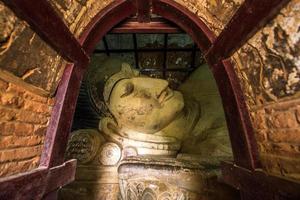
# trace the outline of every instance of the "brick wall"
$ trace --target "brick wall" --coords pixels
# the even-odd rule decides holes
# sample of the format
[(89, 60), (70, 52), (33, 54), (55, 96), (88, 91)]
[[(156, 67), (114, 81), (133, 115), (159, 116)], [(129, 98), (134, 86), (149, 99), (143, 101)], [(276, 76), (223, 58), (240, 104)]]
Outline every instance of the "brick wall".
[(300, 56), (300, 37), (299, 26), (300, 14), (299, 10), (300, 6), (300, 0), (291, 0), (278, 14), (273, 20), (260, 30), (251, 38), (234, 54), (232, 58), (235, 64), (235, 68), (241, 84), (243, 92), (246, 98), (246, 102), (251, 114), (253, 124), (258, 144), (260, 158), (262, 162), (263, 169), (272, 174), (283, 176), (293, 179), (300, 180), (300, 112), (300, 70), (299, 66)]
[(0, 79), (0, 177), (6, 176), (30, 170), (38, 166), (43, 145), (44, 138), (49, 120), (51, 109), (55, 100), (39, 96), (24, 90), (20, 87)]
[(288, 100), (272, 104), (258, 108), (251, 113), (257, 140), (260, 156), (264, 169), (268, 172), (276, 175), (285, 176), (294, 179), (300, 179), (300, 108), (300, 99), (295, 99), (293, 100)]

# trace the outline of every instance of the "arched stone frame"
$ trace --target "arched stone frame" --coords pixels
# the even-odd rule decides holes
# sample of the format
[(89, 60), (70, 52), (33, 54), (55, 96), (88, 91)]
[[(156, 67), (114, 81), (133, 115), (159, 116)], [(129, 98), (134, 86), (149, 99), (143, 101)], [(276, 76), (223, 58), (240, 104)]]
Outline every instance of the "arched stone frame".
[[(208, 63), (216, 80), (222, 100), (234, 156), (234, 161), (237, 165), (251, 170), (259, 167), (259, 162), (255, 138), (248, 111), (246, 107), (245, 100), (237, 78), (230, 60), (223, 60), (214, 64)], [(63, 163), (64, 155), (75, 109), (78, 93), (83, 75), (87, 67), (88, 62), (79, 64), (69, 64), (66, 68), (56, 95), (56, 103), (53, 110), (49, 127), (46, 134), (45, 145), (42, 156), (40, 166), (52, 167)], [(157, 14), (175, 23), (193, 38), (203, 53), (207, 52), (213, 41), (217, 38), (202, 21), (194, 14), (181, 5), (171, 0), (152, 0), (152, 13)], [(79, 40), (86, 53), (90, 55), (98, 42), (110, 29), (126, 18), (136, 13), (136, 6), (135, 1), (129, 0), (117, 0), (108, 6), (94, 17), (84, 30)]]
[[(172, 0), (116, 0), (97, 15), (85, 29), (80, 39), (81, 45), (76, 39), (50, 5), (48, 1), (38, 1), (33, 4), (29, 1), (23, 0), (1, 0), (7, 5), (22, 19), (28, 22), (35, 32), (66, 59), (74, 64), (67, 65), (57, 92), (55, 106), (52, 112), (51, 120), (47, 131), (43, 153), (40, 165), (37, 169), (14, 176), (6, 177), (0, 180), (0, 197), (6, 199), (14, 199), (11, 197), (20, 197), (17, 199), (40, 198), (44, 195), (44, 199), (55, 199), (57, 194), (55, 191), (61, 186), (74, 180), (76, 161), (72, 160), (63, 163), (66, 146), (76, 104), (79, 89), (83, 75), (89, 59), (85, 52), (93, 49), (93, 45), (98, 42), (96, 38), (101, 38), (114, 24), (130, 15), (143, 10), (151, 2), (153, 3), (154, 13), (164, 12), (162, 16), (175, 22), (184, 30), (191, 35), (198, 44), (206, 55), (206, 60), (210, 65), (219, 87), (227, 117), (230, 135), (234, 153), (235, 164), (223, 162), (222, 166), (223, 178), (226, 183), (240, 190), (242, 199), (270, 199), (287, 197), (294, 199), (300, 199), (300, 185), (292, 181), (267, 174), (258, 168), (259, 164), (255, 139), (239, 82), (229, 60), (222, 59), (227, 58), (258, 30), (267, 24), (268, 20), (272, 19), (289, 0), (245, 0), (218, 37), (216, 38), (198, 18), (184, 7), (176, 3)], [(193, 31), (197, 34), (202, 34), (203, 38), (192, 35)], [(43, 20), (46, 14), (49, 20)], [(92, 37), (92, 32), (96, 33), (96, 37)], [(139, 18), (147, 17), (147, 13)], [(185, 23), (180, 23), (181, 19)]]

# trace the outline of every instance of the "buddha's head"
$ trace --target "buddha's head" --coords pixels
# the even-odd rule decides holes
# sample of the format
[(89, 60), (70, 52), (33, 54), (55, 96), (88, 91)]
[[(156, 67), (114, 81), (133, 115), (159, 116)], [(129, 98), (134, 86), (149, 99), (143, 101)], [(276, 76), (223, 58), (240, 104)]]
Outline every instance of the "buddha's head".
[(104, 99), (110, 111), (115, 118), (120, 128), (147, 133), (155, 133), (162, 129), (172, 122), (182, 110), (184, 106), (183, 98), (181, 93), (170, 89), (166, 80), (151, 78), (145, 76), (141, 76), (136, 70), (131, 69), (128, 64), (123, 64), (121, 71), (110, 77), (106, 83), (104, 90)]

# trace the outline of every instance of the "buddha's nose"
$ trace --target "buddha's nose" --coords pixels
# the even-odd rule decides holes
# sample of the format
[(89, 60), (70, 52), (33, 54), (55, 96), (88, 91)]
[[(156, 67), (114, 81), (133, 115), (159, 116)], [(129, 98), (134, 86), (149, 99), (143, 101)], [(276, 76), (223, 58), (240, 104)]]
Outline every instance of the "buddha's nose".
[(155, 92), (155, 96), (158, 97), (162, 94), (161, 93), (167, 89), (169, 84), (168, 81), (161, 79), (155, 79), (155, 82), (153, 90)]

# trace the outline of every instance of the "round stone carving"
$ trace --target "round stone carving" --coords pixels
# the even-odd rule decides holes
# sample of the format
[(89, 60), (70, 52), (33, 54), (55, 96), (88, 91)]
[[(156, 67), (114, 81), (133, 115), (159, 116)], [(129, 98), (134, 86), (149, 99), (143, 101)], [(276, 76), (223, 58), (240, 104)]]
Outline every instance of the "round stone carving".
[(101, 151), (100, 152), (99, 160), (101, 164), (106, 165), (113, 165), (117, 164), (121, 157), (121, 150), (119, 146), (117, 144), (109, 142), (110, 143), (105, 143), (102, 147)]
[(72, 135), (67, 147), (66, 157), (69, 158), (74, 158), (78, 160), (78, 162), (84, 164), (89, 162), (93, 160), (93, 159), (96, 155), (97, 152), (100, 147), (100, 144), (104, 142), (104, 139), (97, 130), (91, 129), (81, 129), (73, 132), (70, 134)]

